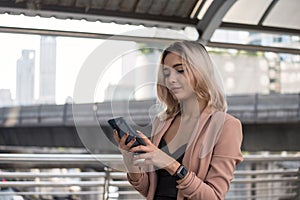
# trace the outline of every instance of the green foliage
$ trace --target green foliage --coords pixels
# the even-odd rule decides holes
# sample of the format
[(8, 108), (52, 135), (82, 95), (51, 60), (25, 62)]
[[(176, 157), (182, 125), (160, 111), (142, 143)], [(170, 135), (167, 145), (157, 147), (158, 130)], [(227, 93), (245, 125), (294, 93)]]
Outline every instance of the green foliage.
[(163, 47), (161, 44), (152, 44), (150, 45), (146, 43), (138, 43), (138, 48), (141, 53), (147, 55), (145, 54), (150, 54), (154, 52), (155, 51), (162, 51)]

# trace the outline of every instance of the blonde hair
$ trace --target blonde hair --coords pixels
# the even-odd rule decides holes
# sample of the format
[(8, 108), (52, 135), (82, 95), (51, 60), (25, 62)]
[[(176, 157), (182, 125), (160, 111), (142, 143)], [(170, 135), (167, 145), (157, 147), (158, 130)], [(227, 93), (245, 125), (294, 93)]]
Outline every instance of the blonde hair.
[(177, 99), (176, 100), (165, 85), (165, 78), (163, 74), (163, 70), (164, 60), (169, 53), (174, 53), (179, 55), (183, 60), (186, 64), (186, 70), (187, 76), (193, 88), (198, 99), (206, 102), (206, 106), (210, 106), (216, 110), (221, 111), (227, 111), (227, 105), (224, 92), (222, 87), (222, 83), (221, 78), (218, 73), (205, 47), (201, 44), (197, 42), (189, 41), (179, 41), (173, 43), (166, 48), (162, 53), (160, 58), (157, 77), (157, 94), (159, 101), (163, 104), (165, 108), (159, 117), (166, 119), (175, 116), (180, 110), (180, 104)]

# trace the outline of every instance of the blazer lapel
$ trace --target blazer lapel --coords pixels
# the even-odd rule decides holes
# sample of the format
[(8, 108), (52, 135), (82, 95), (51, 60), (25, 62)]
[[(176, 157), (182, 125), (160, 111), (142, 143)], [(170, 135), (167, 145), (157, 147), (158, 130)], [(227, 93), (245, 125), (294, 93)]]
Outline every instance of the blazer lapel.
[(153, 133), (152, 138), (153, 136), (152, 141), (154, 145), (158, 146), (161, 139), (163, 135), (170, 126), (174, 118), (175, 117), (173, 117), (169, 119), (164, 122), (160, 121), (160, 123), (159, 123), (157, 128), (156, 129)]
[(201, 145), (201, 143), (199, 144), (200, 139), (204, 132), (213, 113), (213, 111), (210, 107), (206, 107), (201, 114), (194, 132), (189, 140), (188, 145), (183, 159), (183, 163), (187, 168), (192, 167), (192, 163), (193, 161), (192, 156), (195, 154), (199, 155), (199, 153), (194, 151), (196, 149), (196, 145)]

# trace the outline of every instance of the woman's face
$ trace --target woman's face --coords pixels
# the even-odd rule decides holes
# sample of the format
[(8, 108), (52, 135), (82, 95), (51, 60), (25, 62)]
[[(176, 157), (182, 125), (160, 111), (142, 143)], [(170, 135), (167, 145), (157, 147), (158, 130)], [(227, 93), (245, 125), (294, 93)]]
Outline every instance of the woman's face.
[(174, 53), (168, 53), (164, 60), (163, 72), (166, 86), (169, 90), (174, 96), (174, 97), (180, 101), (186, 100), (194, 96), (196, 96), (195, 95), (194, 91), (189, 82), (188, 75), (186, 72), (186, 67), (186, 63), (183, 62), (182, 58), (178, 55)]

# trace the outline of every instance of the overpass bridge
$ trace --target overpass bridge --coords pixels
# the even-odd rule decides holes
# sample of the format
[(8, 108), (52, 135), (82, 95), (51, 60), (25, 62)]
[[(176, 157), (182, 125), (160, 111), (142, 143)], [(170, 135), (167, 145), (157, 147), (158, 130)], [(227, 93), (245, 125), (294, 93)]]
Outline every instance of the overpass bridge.
[[(90, 150), (97, 153), (118, 153), (118, 149), (108, 141), (113, 141), (111, 130), (108, 126), (107, 120), (113, 116), (126, 116), (131, 118), (130, 122), (133, 127), (142, 131), (149, 133), (151, 129), (151, 119), (158, 110), (157, 105), (155, 100), (146, 100), (142, 101), (123, 101), (83, 104), (45, 105), (41, 105), (10, 107), (6, 107), (0, 108), (0, 146), (5, 147), (64, 147), (81, 148), (85, 146)], [(275, 151), (300, 151), (300, 94), (272, 94), (268, 95), (256, 94), (250, 95), (228, 96), (227, 99), (229, 107), (227, 112), (242, 120), (244, 137), (242, 149), (246, 151), (258, 151), (262, 150)]]

